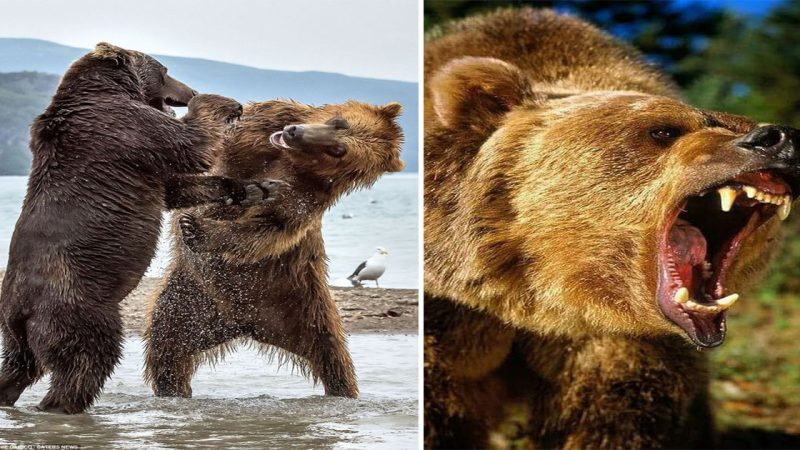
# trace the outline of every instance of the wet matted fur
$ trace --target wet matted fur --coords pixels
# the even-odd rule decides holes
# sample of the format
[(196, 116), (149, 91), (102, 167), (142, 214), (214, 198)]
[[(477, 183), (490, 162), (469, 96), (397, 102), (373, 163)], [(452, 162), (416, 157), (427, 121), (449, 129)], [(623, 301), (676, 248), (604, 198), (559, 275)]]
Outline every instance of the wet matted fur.
[[(290, 184), (272, 203), (249, 208), (198, 208), (176, 219), (174, 226), (173, 263), (167, 275), (166, 285), (153, 300), (146, 330), (146, 377), (158, 396), (192, 396), (191, 379), (199, 364), (215, 361), (243, 340), (253, 342), (269, 355), (276, 355), (322, 383), (327, 395), (356, 397), (359, 392), (340, 317), (327, 286), (327, 261), (321, 230), (321, 216), (337, 199), (354, 189), (370, 186), (384, 173), (398, 171), (404, 166), (398, 155), (403, 133), (395, 121), (402, 108), (394, 102), (380, 107), (352, 101), (342, 104), (314, 107), (289, 101), (269, 101), (247, 105), (243, 117), (213, 171), (218, 174), (243, 179), (266, 177), (280, 179)], [(335, 157), (322, 151), (307, 148), (287, 149), (272, 144), (270, 136), (292, 124), (322, 124), (345, 121), (348, 127), (337, 131), (337, 142), (347, 149), (345, 156)]]
[[(0, 374), (0, 406), (14, 405), (22, 391), (48, 371), (52, 374), (50, 389), (38, 407), (44, 410), (79, 414), (93, 403), (121, 356), (122, 328), (118, 304), (138, 283), (154, 254), (164, 207), (182, 207), (217, 201), (240, 201), (247, 197), (243, 183), (218, 177), (206, 178), (196, 175), (209, 167), (234, 119), (241, 114), (242, 105), (233, 100), (215, 95), (200, 95), (166, 74), (166, 69), (150, 56), (101, 43), (95, 50), (79, 59), (67, 70), (48, 108), (34, 121), (31, 131), (32, 166), (26, 197), (11, 241), (9, 260), (0, 298), (3, 362)], [(182, 120), (175, 119), (169, 105), (189, 104), (188, 112)]]

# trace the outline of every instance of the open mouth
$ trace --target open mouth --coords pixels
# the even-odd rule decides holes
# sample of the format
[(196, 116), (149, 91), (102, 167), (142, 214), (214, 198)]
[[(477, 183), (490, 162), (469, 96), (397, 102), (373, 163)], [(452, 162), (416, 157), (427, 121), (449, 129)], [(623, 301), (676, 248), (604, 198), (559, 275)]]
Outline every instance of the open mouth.
[(149, 103), (150, 106), (167, 114), (174, 117), (176, 116), (176, 113), (172, 107), (186, 107), (188, 103), (179, 101), (174, 99), (170, 97), (155, 97), (150, 100)]
[[(166, 98), (156, 97), (149, 101), (149, 105), (152, 107), (169, 115), (175, 117), (176, 115), (175, 111), (171, 108), (169, 103)], [(173, 105), (176, 106), (182, 106), (180, 105)]]
[(185, 107), (189, 105), (187, 104), (189, 103), (176, 100), (168, 96), (169, 97), (167, 97), (163, 99), (163, 103), (169, 106), (174, 107)]
[[(334, 145), (318, 145), (313, 148), (315, 148), (322, 151), (335, 158), (342, 158), (347, 152), (347, 148), (341, 144)], [(297, 150), (286, 142), (283, 131), (279, 131), (270, 135), (270, 142), (274, 147), (282, 149)]]
[(743, 174), (689, 198), (671, 214), (661, 236), (658, 254), (659, 272), (658, 303), (663, 314), (686, 332), (695, 344), (702, 347), (715, 347), (723, 342), (726, 330), (726, 311), (738, 300), (739, 295), (726, 289), (726, 278), (744, 242), (757, 228), (775, 215), (784, 221), (789, 215), (793, 198), (790, 186), (783, 178), (771, 171), (759, 171)]
[(278, 148), (288, 149), (292, 149), (292, 147), (288, 145), (284, 139), (282, 130), (274, 133), (270, 137), (270, 141), (272, 145)]

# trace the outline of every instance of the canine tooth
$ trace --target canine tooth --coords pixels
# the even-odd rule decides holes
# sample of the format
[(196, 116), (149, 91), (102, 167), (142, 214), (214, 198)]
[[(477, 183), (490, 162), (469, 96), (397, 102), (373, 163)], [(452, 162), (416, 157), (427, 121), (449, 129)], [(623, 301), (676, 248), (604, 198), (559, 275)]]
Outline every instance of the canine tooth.
[(716, 304), (723, 310), (727, 310), (729, 308), (739, 299), (739, 295), (735, 293), (722, 298), (716, 300)]
[(755, 197), (757, 192), (757, 189), (751, 186), (743, 186), (742, 189), (745, 193), (747, 197), (751, 199)]
[(697, 303), (692, 300), (689, 300), (683, 305), (688, 309), (695, 311), (702, 312), (717, 312), (721, 309), (715, 306), (702, 305)]
[(790, 214), (792, 205), (791, 204), (791, 197), (784, 198), (783, 204), (779, 208), (777, 213), (781, 221), (786, 220)]
[(689, 301), (689, 293), (688, 288), (684, 287), (680, 287), (676, 292), (674, 296), (674, 300), (676, 303), (683, 304)]
[(731, 208), (736, 199), (737, 194), (736, 190), (730, 187), (725, 187), (718, 189), (721, 200), (721, 209), (726, 212), (730, 211)]

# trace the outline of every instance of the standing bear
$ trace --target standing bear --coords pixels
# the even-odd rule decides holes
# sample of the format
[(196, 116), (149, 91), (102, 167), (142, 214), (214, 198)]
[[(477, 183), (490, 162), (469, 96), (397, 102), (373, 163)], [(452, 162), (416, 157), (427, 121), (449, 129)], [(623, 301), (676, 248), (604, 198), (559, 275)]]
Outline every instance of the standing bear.
[(577, 18), (523, 7), (459, 21), (431, 32), (425, 42), (425, 444), (431, 448), (508, 447), (591, 449), (710, 447), (712, 437), (706, 354), (698, 350), (721, 345), (726, 333), (726, 312), (764, 269), (775, 246), (779, 219), (786, 219), (800, 187), (797, 131), (786, 127), (757, 125), (747, 118), (693, 108), (680, 100), (676, 86), (632, 49)]
[[(38, 407), (43, 410), (70, 413), (80, 413), (93, 403), (120, 358), (122, 337), (119, 303), (137, 284), (154, 255), (163, 209), (184, 207), (211, 202), (227, 204), (258, 200), (276, 186), (194, 175), (207, 169), (243, 107), (238, 102), (220, 96), (200, 95), (167, 74), (167, 69), (148, 55), (102, 43), (68, 68), (48, 108), (34, 121), (31, 131), (32, 169), (22, 210), (11, 240), (8, 267), (3, 281), (0, 307), (3, 359), (0, 374), (0, 406), (12, 406), (23, 391), (48, 371), (52, 374), (50, 389)], [(189, 111), (182, 120), (176, 120), (170, 106), (187, 106)]]
[(146, 331), (146, 377), (158, 396), (192, 396), (191, 380), (200, 363), (223, 356), (235, 339), (250, 339), (296, 364), (306, 376), (310, 373), (316, 383), (320, 379), (327, 395), (357, 397), (358, 389), (341, 319), (327, 285), (327, 261), (321, 229), (322, 214), (347, 192), (372, 185), (383, 173), (400, 171), (404, 166), (398, 155), (403, 137), (396, 120), (402, 108), (397, 102), (378, 107), (352, 101), (343, 104), (314, 107), (288, 101), (270, 101), (248, 105), (234, 135), (215, 165), (214, 173), (240, 179), (276, 178), (290, 183), (272, 202), (251, 207), (198, 208), (175, 219), (173, 261), (165, 286), (153, 303)]

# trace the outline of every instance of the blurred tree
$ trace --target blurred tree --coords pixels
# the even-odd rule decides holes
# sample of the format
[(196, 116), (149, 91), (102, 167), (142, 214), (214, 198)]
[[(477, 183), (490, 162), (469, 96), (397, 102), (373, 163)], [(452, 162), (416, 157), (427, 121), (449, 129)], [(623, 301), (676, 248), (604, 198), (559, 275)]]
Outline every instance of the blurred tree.
[(746, 115), (762, 122), (782, 123), (800, 127), (800, 32), (800, 1), (790, 1), (779, 5), (762, 19), (754, 22), (727, 14), (721, 23), (719, 35), (710, 40), (707, 50), (701, 54), (686, 58), (680, 65), (703, 74), (687, 87), (687, 96), (696, 105)]

